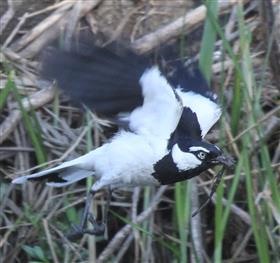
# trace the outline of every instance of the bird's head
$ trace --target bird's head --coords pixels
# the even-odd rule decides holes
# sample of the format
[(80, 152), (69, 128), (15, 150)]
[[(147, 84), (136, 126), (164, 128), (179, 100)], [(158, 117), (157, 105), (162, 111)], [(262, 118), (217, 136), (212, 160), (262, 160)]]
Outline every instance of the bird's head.
[(217, 146), (204, 141), (190, 139), (188, 140), (183, 140), (178, 142), (172, 146), (171, 152), (172, 159), (174, 163), (180, 172), (186, 171), (190, 171), (194, 169), (202, 171), (211, 167), (215, 165), (223, 165), (229, 167), (233, 165), (233, 160), (231, 157), (224, 155), (221, 149)]
[(198, 175), (204, 171), (216, 165), (222, 165), (226, 167), (231, 167), (234, 163), (233, 158), (224, 154), (221, 149), (217, 146), (204, 141), (192, 139), (186, 139), (180, 140), (180, 139), (170, 147), (168, 154), (158, 161), (154, 167), (155, 173), (153, 174), (156, 179), (162, 184), (167, 184), (174, 183), (180, 181), (185, 180)]

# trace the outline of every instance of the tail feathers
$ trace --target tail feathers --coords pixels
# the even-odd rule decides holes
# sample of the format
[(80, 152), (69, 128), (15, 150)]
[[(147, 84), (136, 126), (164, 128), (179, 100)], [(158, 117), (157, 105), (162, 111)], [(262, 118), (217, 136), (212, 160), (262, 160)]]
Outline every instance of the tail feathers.
[(19, 177), (13, 180), (12, 183), (15, 184), (22, 184), (29, 180), (34, 181), (48, 180), (47, 181), (47, 185), (55, 187), (62, 187), (73, 183), (83, 179), (89, 176), (93, 176), (95, 172), (88, 170), (87, 170), (76, 167), (73, 166), (73, 163), (68, 163), (66, 162), (56, 167), (46, 170), (33, 174)]
[(61, 187), (66, 186), (73, 183), (94, 175), (94, 172), (92, 171), (82, 169), (78, 168), (69, 168), (58, 174), (59, 180), (54, 180), (54, 178), (50, 178), (47, 183), (48, 186), (57, 187)]

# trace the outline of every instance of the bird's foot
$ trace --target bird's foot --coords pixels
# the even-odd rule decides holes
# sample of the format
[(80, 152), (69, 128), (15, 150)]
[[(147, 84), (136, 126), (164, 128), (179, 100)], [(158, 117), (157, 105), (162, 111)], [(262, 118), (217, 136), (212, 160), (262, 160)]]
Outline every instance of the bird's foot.
[(92, 214), (93, 213), (88, 213), (87, 218), (90, 223), (92, 226), (92, 228), (86, 228), (86, 224), (80, 225), (74, 225), (72, 226), (72, 230), (67, 236), (68, 239), (72, 241), (74, 241), (82, 238), (84, 234), (97, 235), (103, 235), (105, 231), (105, 224), (103, 223), (98, 223)]

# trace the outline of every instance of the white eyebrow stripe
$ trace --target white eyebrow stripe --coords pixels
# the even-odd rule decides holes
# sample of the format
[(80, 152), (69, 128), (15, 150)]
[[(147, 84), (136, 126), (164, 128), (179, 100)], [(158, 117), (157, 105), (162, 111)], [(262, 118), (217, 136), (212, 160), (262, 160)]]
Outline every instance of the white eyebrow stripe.
[(218, 149), (220, 151), (222, 150), (216, 145), (214, 145), (216, 149)]
[(206, 149), (202, 147), (198, 146), (193, 146), (188, 149), (191, 151), (197, 151), (201, 150), (205, 152), (209, 153), (209, 150)]

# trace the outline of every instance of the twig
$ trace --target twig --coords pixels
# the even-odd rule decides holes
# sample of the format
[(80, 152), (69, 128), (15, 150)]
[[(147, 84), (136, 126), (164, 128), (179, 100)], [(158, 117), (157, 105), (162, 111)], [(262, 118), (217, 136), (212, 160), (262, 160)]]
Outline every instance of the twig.
[(123, 243), (123, 244), (118, 253), (114, 259), (114, 262), (116, 263), (121, 262), (121, 260), (129, 247), (134, 238), (133, 235), (134, 234), (130, 234)]
[[(242, 221), (248, 225), (251, 225), (251, 219), (248, 213), (243, 210), (237, 206), (233, 204), (231, 204), (230, 208), (231, 212), (238, 216)], [(228, 201), (224, 198), (222, 198), (222, 203), (223, 205), (227, 205)], [(205, 192), (209, 195), (210, 194), (210, 190), (206, 187), (204, 187)], [(215, 204), (216, 202), (216, 194), (214, 194), (212, 198), (212, 200)]]
[(49, 12), (55, 9), (57, 9), (66, 5), (66, 8), (70, 8), (68, 7), (69, 5), (69, 0), (68, 1), (64, 1), (56, 3), (43, 9), (36, 11), (32, 13), (29, 13), (27, 16), (27, 18), (31, 18), (35, 16), (43, 14), (47, 12)]
[[(263, 31), (265, 36), (266, 46), (269, 48), (270, 45), (272, 49), (266, 51), (271, 53), (269, 55), (269, 60), (271, 68), (273, 72), (274, 77), (278, 84), (280, 81), (280, 46), (278, 45), (276, 37), (280, 36), (278, 32), (279, 30), (279, 15), (275, 17), (274, 10), (272, 0), (268, 0), (264, 1), (259, 1), (259, 7), (262, 20)], [(278, 4), (279, 6), (279, 1)]]
[(64, 38), (65, 44), (64, 42), (65, 48), (66, 50), (70, 50), (71, 44), (71, 40), (74, 33), (80, 17), (81, 17), (81, 7), (82, 3), (81, 0), (77, 0), (75, 4), (70, 12), (71, 14), (71, 19), (69, 19), (69, 21), (66, 25), (65, 30), (65, 34)]
[(2, 49), (6, 48), (10, 43), (18, 32), (23, 24), (24, 24), (27, 18), (28, 13), (25, 13), (20, 19), (19, 23), (17, 25), (13, 30), (9, 36), (4, 43), (2, 47)]
[(43, 224), (47, 239), (48, 245), (49, 245), (52, 256), (53, 262), (58, 263), (59, 263), (59, 261), (55, 252), (55, 251), (52, 239), (51, 238), (50, 232), (48, 227), (48, 223), (46, 219), (43, 219)]
[[(132, 199), (131, 216), (133, 224), (136, 220), (137, 216), (137, 208), (140, 196), (140, 191), (141, 193), (140, 187), (136, 187), (133, 191)], [(139, 261), (139, 244), (140, 235), (139, 230), (135, 229), (133, 229), (133, 236), (135, 241), (134, 244), (134, 252), (135, 258), (134, 256), (135, 262), (137, 262)]]
[(249, 241), (253, 231), (252, 229), (249, 229), (245, 235), (244, 236), (241, 243), (236, 249), (231, 259), (231, 262), (236, 262), (239, 255), (245, 250), (246, 246)]
[[(195, 217), (191, 217), (191, 230), (192, 242), (193, 244), (196, 257), (198, 260), (198, 262), (203, 262), (203, 253), (204, 249), (202, 237), (201, 221), (201, 217), (199, 212)], [(196, 178), (193, 178), (191, 183), (192, 183), (191, 193), (192, 211), (196, 211), (199, 207), (198, 190), (197, 182)]]
[(135, 8), (126, 15), (122, 20), (114, 31), (111, 37), (110, 38), (104, 45), (105, 46), (109, 44), (118, 39), (122, 32), (125, 27), (125, 26), (129, 21), (129, 20), (132, 16), (133, 15), (137, 12), (138, 12), (141, 7), (142, 9), (142, 6)]
[[(26, 98), (22, 101), (23, 106), (26, 111), (30, 111), (32, 108), (36, 109), (44, 105), (52, 100), (54, 95), (54, 87), (52, 86), (47, 88), (46, 88), (37, 92)], [(20, 110), (16, 108), (16, 109), (12, 110), (8, 116), (1, 125), (0, 128), (0, 144), (5, 140), (7, 139), (10, 134), (14, 129), (21, 119), (22, 118), (22, 114)]]
[[(141, 53), (146, 53), (150, 51), (158, 46), (163, 43), (165, 43), (172, 38), (176, 37), (182, 33), (182, 32), (186, 33), (193, 29), (202, 22), (203, 22), (206, 16), (206, 5), (202, 5), (187, 13), (183, 16), (177, 19), (169, 24), (164, 26), (153, 32), (144, 36), (137, 40), (132, 44), (133, 49), (137, 52), (143, 54)], [(238, 0), (227, 0), (229, 1), (220, 0), (218, 4), (219, 6), (219, 11), (222, 12), (230, 9), (234, 5), (238, 3)]]
[(13, 17), (14, 17), (15, 13), (13, 2), (12, 0), (8, 0), (8, 9), (2, 16), (0, 20), (0, 34), (1, 36), (3, 32), (10, 21)]
[[(107, 261), (112, 254), (118, 249), (125, 238), (130, 232), (132, 230), (132, 226), (130, 225), (126, 225), (118, 232), (107, 246), (100, 255), (97, 260), (97, 263), (107, 262)], [(142, 223), (145, 219), (149, 217), (154, 210), (156, 209), (156, 207), (161, 200), (161, 197), (165, 191), (167, 187), (168, 186), (161, 186), (155, 195), (148, 208), (139, 215), (137, 217), (135, 221), (135, 225), (136, 224)]]
[[(78, 250), (73, 245), (65, 236), (65, 234), (58, 229), (52, 225), (50, 225), (50, 228), (55, 232), (56, 232), (59, 237), (63, 240), (63, 244), (69, 249), (70, 248), (72, 252), (76, 255), (75, 256), (78, 260), (78, 262), (81, 262), (82, 261), (82, 257)], [(68, 262), (70, 262), (69, 260)]]
[(56, 10), (53, 14), (45, 19), (21, 38), (13, 47), (13, 49), (17, 52), (23, 49), (35, 39), (37, 38), (50, 27), (54, 26), (55, 24), (59, 24), (59, 20), (66, 14), (67, 10), (73, 6), (74, 2), (66, 0), (67, 4), (68, 5), (64, 5)]
[(266, 114), (259, 120), (255, 123), (250, 126), (244, 130), (235, 137), (234, 136), (233, 140), (228, 143), (229, 144), (231, 144), (242, 137), (245, 134), (251, 130), (257, 127), (263, 122), (271, 116), (278, 112), (280, 109), (280, 105), (276, 107), (272, 110)]
[[(58, 10), (53, 13), (53, 15), (42, 21), (37, 27), (33, 28), (31, 33), (23, 37), (17, 45), (15, 49), (20, 50), (20, 55), (26, 58), (32, 58), (38, 54), (46, 45), (58, 37), (61, 31), (70, 20), (71, 22), (71, 17), (72, 13), (64, 10), (66, 5), (62, 7), (64, 12), (60, 13), (59, 14)], [(81, 1), (81, 9), (79, 13), (79, 18), (83, 17), (87, 13), (99, 4), (102, 0), (94, 0), (90, 1)], [(68, 1), (72, 8), (75, 1)], [(48, 24), (48, 26), (45, 25)]]

